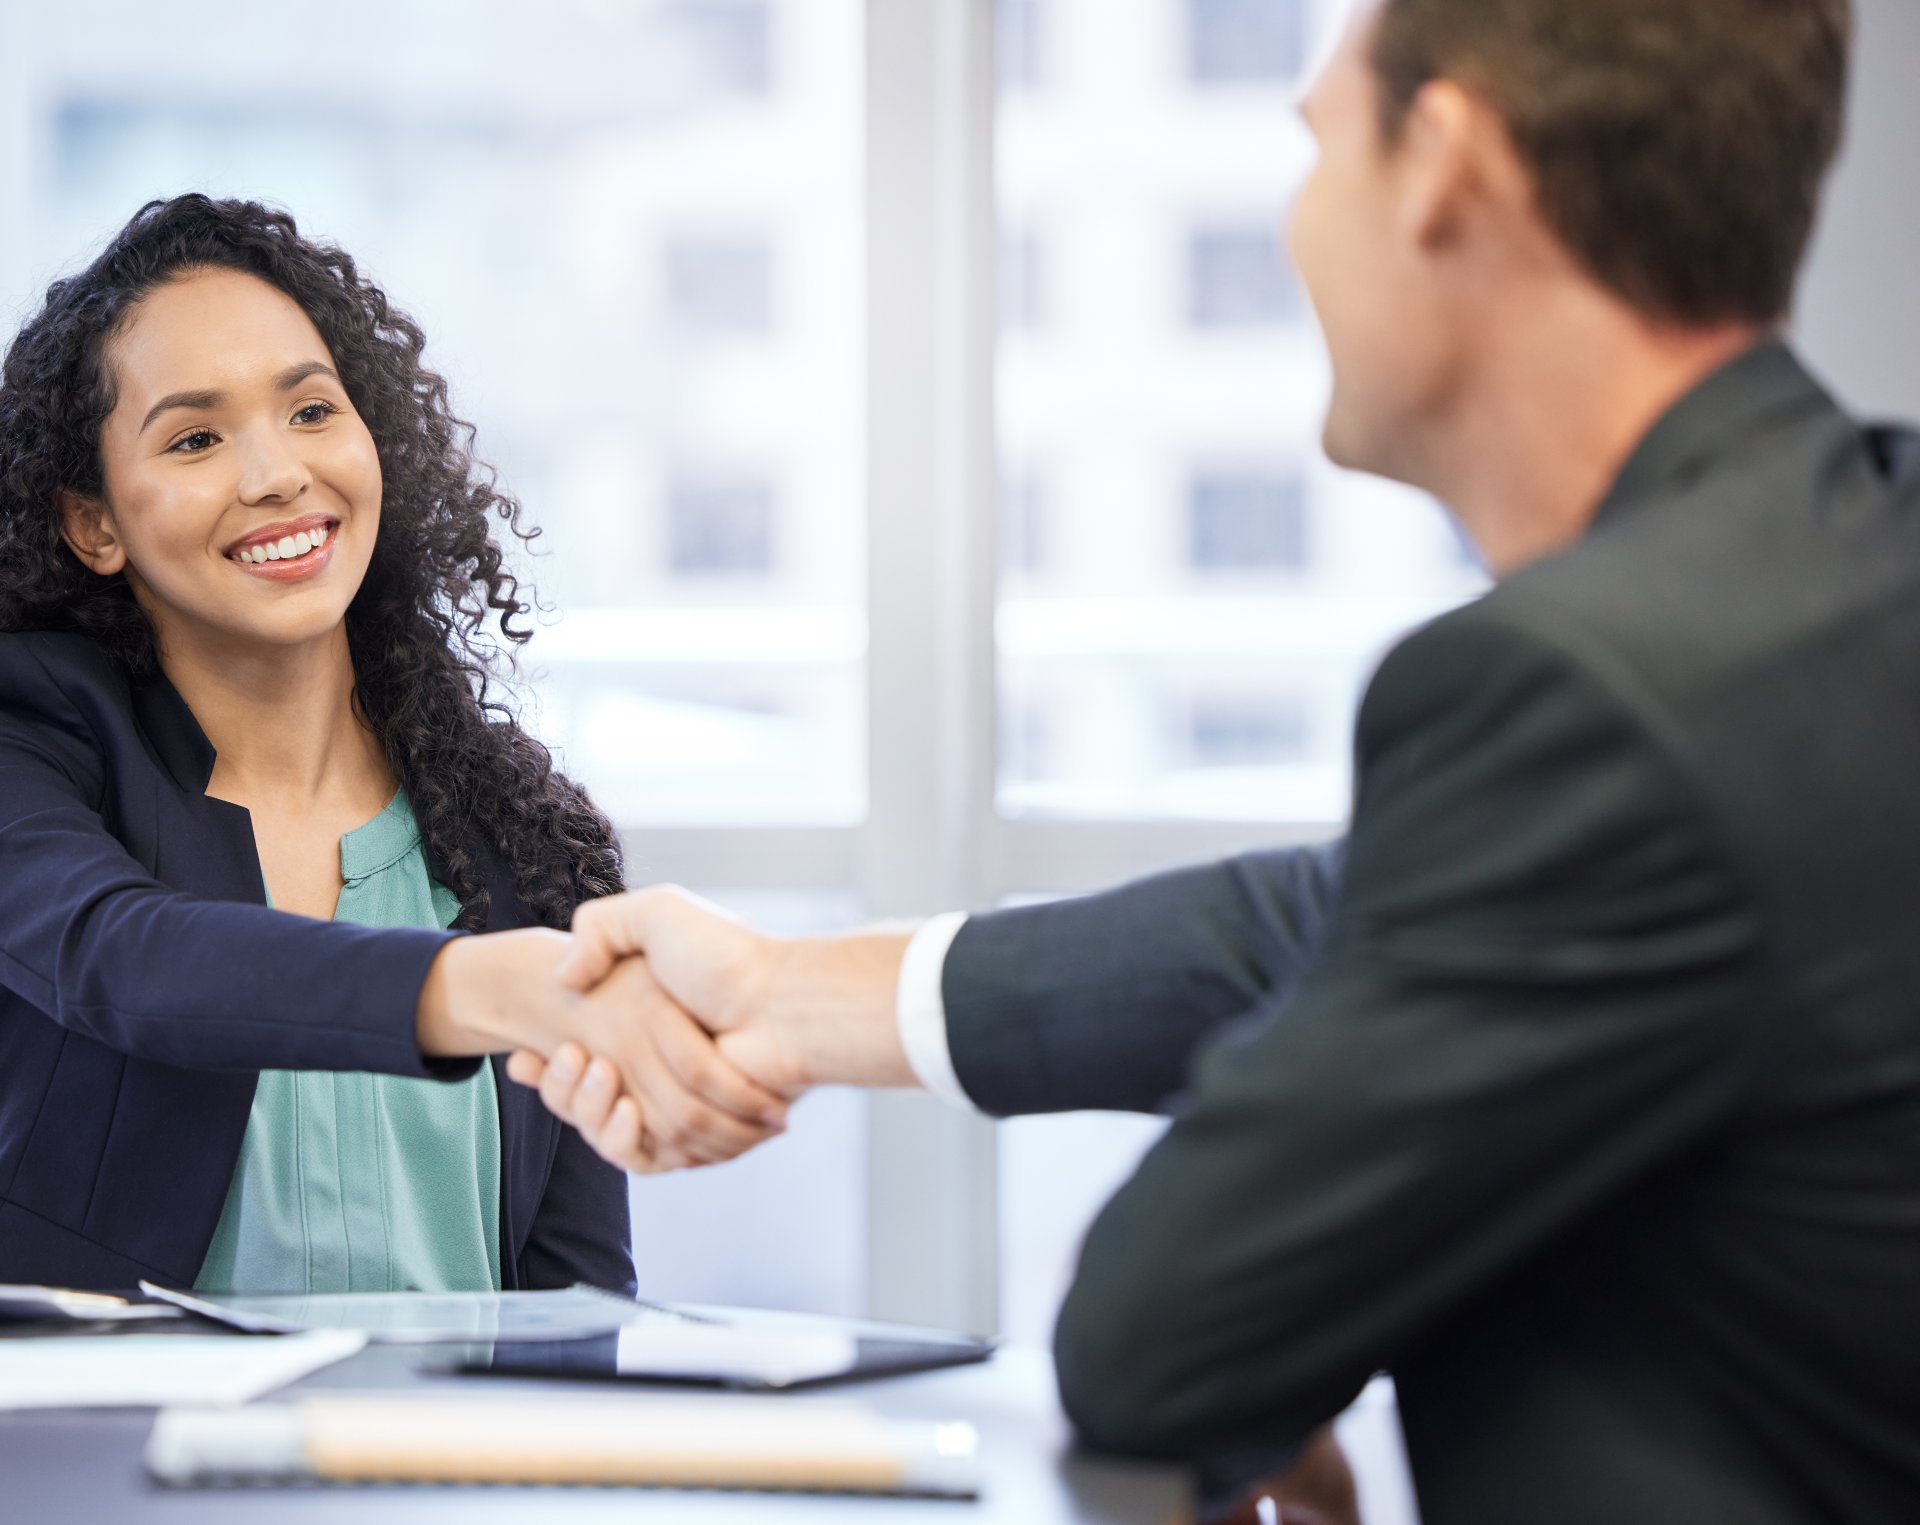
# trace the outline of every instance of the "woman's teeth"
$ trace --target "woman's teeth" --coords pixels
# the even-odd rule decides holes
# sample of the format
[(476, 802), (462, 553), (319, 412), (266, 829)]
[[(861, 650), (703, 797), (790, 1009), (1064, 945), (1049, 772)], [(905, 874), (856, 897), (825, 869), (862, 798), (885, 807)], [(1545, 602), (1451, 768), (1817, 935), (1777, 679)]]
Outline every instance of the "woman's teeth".
[(332, 526), (323, 525), (309, 532), (305, 531), (291, 536), (282, 537), (279, 541), (253, 545), (235, 553), (234, 559), (243, 562), (261, 563), (272, 561), (296, 559), (323, 545), (330, 535)]

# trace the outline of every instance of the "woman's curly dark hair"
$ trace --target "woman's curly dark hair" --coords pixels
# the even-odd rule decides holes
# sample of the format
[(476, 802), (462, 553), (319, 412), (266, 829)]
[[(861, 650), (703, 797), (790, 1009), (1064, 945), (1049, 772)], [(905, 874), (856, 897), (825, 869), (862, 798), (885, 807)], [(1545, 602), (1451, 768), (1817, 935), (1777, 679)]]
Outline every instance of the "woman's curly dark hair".
[(495, 517), (523, 541), (538, 535), (471, 452), (474, 430), (450, 411), (446, 380), (423, 364), (424, 334), (340, 249), (303, 239), (290, 215), (257, 203), (193, 194), (145, 205), (85, 270), (51, 285), (43, 308), (15, 337), (0, 373), (0, 631), (57, 630), (85, 632), (136, 682), (160, 672), (153, 630), (123, 576), (101, 577), (82, 565), (63, 542), (59, 490), (102, 497), (101, 429), (116, 400), (105, 350), (137, 304), (155, 288), (197, 269), (226, 268), (255, 275), (291, 297), (316, 325), (376, 446), (385, 484), (380, 528), (366, 579), (346, 614), (358, 704), (410, 799), (430, 857), (464, 907), (457, 926), (477, 930), (487, 919), (489, 897), (474, 850), (482, 843), (496, 851), (538, 921), (563, 928), (577, 903), (621, 888), (619, 850), (609, 823), (490, 689), (497, 663), (530, 637), (529, 609), (489, 527)]

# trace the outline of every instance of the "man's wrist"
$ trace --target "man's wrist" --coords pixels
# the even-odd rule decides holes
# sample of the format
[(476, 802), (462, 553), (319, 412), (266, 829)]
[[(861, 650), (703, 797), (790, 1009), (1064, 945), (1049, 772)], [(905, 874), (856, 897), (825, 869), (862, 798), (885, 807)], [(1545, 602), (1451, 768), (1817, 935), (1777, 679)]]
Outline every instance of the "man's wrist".
[(840, 937), (787, 940), (776, 944), (770, 953), (771, 971), (756, 1020), (788, 1026), (793, 1056), (804, 1087), (832, 1084), (878, 1087), (915, 1087), (919, 1082), (900, 1042), (896, 1012), (900, 965), (911, 937), (905, 932), (869, 932)]

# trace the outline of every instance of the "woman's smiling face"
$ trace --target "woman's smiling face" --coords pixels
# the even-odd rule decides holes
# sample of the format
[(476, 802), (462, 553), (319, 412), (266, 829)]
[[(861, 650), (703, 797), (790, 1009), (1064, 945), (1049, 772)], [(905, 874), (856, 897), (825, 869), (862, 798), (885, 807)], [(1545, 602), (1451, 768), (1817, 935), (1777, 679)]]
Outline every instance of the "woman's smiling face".
[(285, 293), (257, 277), (225, 268), (187, 272), (145, 296), (109, 343), (105, 358), (116, 403), (100, 430), (105, 502), (65, 502), (69, 543), (97, 573), (124, 571), (164, 650), (181, 643), (234, 654), (300, 646), (337, 631), (367, 571), (378, 530), (382, 484), (375, 442), (345, 393), (326, 344), (305, 312)]

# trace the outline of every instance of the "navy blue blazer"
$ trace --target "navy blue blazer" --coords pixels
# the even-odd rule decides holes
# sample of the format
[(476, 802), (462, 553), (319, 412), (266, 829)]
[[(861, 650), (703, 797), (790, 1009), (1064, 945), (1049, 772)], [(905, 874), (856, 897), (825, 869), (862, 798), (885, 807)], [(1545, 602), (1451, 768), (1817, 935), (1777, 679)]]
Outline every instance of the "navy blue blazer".
[[(0, 636), (0, 1281), (125, 1288), (142, 1278), (190, 1286), (202, 1264), (234, 1174), (261, 1069), (329, 1069), (462, 1078), (479, 1063), (425, 1061), (415, 1042), (417, 999), (431, 962), (452, 933), (321, 922), (269, 909), (248, 811), (204, 794), (216, 755), (192, 714), (170, 683), (131, 684), (85, 635), (38, 633)], [(545, 1111), (534, 1092), (507, 1081), (495, 1059), (502, 1144), (501, 1260), (506, 1287), (539, 1289), (584, 1281), (620, 1290), (633, 1286), (625, 1180)], [(502, 865), (484, 853), (492, 906), (487, 931), (533, 923)]]

